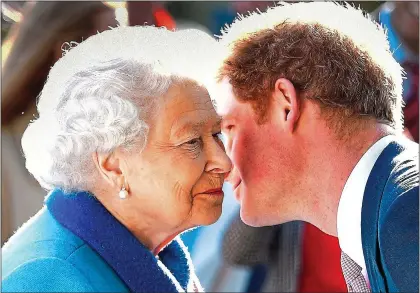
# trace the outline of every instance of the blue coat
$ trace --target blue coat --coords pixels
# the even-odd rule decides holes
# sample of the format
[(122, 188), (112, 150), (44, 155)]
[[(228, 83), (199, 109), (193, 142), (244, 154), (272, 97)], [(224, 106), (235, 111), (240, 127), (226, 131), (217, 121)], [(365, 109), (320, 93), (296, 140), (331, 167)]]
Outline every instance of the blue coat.
[(55, 189), (47, 198), (45, 207), (16, 232), (2, 249), (2, 292), (9, 292), (163, 292), (191, 291), (200, 285), (194, 274), (188, 253), (178, 237), (159, 254), (159, 260), (145, 247), (92, 196), (84, 192), (69, 195)]
[(368, 179), (365, 190), (362, 209), (361, 227), (363, 251), (372, 292), (419, 292), (419, 179), (418, 144), (403, 139), (391, 143), (386, 147), (376, 162)]

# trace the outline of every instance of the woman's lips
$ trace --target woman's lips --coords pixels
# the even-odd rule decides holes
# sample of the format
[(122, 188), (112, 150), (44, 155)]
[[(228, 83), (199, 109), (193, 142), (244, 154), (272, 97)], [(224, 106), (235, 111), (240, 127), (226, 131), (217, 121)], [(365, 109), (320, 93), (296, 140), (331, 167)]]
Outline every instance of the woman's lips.
[(223, 189), (221, 188), (215, 188), (217, 189), (212, 189), (202, 192), (203, 194), (216, 195), (224, 195)]

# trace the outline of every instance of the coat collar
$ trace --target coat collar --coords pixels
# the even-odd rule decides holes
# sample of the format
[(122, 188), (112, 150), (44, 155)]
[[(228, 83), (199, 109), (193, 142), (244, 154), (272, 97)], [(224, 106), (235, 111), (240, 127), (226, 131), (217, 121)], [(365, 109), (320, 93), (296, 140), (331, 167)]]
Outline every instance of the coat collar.
[(177, 292), (186, 290), (190, 282), (191, 260), (181, 240), (177, 238), (159, 254), (159, 260), (141, 243), (133, 236), (131, 232), (109, 213), (107, 209), (92, 195), (86, 192), (67, 194), (57, 189), (49, 194), (46, 200), (46, 206), (57, 221), (84, 241), (94, 250), (110, 265), (131, 291), (136, 292)]
[(406, 137), (392, 142), (387, 146), (379, 157), (375, 165), (370, 174), (364, 194), (361, 216), (361, 229), (363, 253), (366, 261), (366, 265), (369, 281), (371, 286), (372, 292), (390, 292), (394, 290), (390, 287), (389, 279), (385, 270), (384, 265), (383, 251), (379, 249), (380, 224), (384, 221), (384, 213), (389, 211), (389, 206), (396, 201), (395, 194), (403, 194), (414, 185), (418, 187), (418, 167), (416, 172), (411, 163), (414, 163), (418, 154), (418, 144), (408, 140)]

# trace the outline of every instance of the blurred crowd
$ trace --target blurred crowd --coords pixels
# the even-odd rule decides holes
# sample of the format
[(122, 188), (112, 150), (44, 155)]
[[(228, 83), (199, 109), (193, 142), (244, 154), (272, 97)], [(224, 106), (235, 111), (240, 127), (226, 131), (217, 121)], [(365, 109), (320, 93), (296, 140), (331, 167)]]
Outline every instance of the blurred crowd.
[[(45, 192), (26, 170), (20, 144), (21, 137), (30, 120), (36, 117), (36, 102), (51, 67), (74, 42), (81, 42), (92, 35), (118, 25), (141, 25), (146, 24), (176, 29), (197, 28), (213, 35), (218, 35), (224, 26), (231, 23), (238, 13), (242, 14), (258, 9), (262, 11), (276, 2), (271, 1), (225, 2), (147, 2), (143, 1), (117, 2), (62, 1), (52, 2), (12, 2), (4, 1), (2, 5), (2, 182), (2, 244), (12, 235), (14, 231), (39, 210), (43, 203)], [(272, 227), (254, 228), (245, 225), (239, 218), (239, 206), (231, 195), (230, 186), (225, 186), (225, 198), (222, 216), (216, 224), (186, 232), (183, 239), (190, 251), (199, 278), (207, 292), (340, 292), (347, 291), (340, 267), (340, 251), (337, 238), (325, 234), (310, 224), (294, 222)], [(404, 111), (407, 136), (418, 142), (419, 134), (418, 105), (419, 55), (419, 5), (417, 1), (391, 2), (359, 2), (387, 31), (390, 45), (396, 60), (403, 66), (406, 72), (403, 95), (406, 106)]]

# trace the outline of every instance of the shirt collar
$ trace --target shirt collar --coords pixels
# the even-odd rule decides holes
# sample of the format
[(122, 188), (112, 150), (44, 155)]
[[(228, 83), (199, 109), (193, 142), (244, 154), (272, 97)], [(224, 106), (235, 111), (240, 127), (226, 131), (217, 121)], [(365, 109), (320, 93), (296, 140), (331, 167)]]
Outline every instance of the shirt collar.
[(53, 216), (58, 222), (83, 240), (109, 264), (132, 292), (178, 292), (186, 290), (190, 282), (190, 271), (191, 261), (181, 240), (177, 238), (159, 254), (159, 260), (141, 243), (133, 236), (131, 232), (109, 213), (107, 209), (92, 195), (86, 192), (66, 194), (60, 190), (55, 190), (48, 195), (46, 202), (46, 206)]
[(342, 251), (348, 255), (352, 259), (363, 269), (366, 269), (362, 246), (361, 235), (361, 215), (364, 192), (369, 175), (379, 156), (385, 148), (394, 138), (392, 135), (387, 135), (379, 140), (369, 148), (356, 165), (350, 175), (344, 187), (339, 203), (337, 215), (337, 230), (339, 242)]

